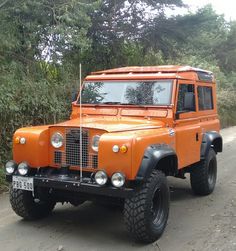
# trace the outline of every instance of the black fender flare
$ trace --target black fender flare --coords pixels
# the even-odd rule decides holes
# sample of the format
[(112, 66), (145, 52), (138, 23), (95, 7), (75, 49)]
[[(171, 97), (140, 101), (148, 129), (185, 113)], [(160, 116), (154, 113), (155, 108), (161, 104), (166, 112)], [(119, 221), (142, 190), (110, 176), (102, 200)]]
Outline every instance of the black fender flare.
[(175, 150), (168, 145), (166, 144), (155, 144), (147, 147), (144, 153), (144, 155), (139, 169), (136, 176), (136, 181), (141, 182), (146, 180), (150, 175), (153, 169), (157, 169), (162, 171), (167, 175), (175, 176), (178, 172), (178, 161), (177, 156)]
[(218, 132), (214, 131), (210, 131), (203, 134), (203, 136), (201, 146), (201, 159), (205, 159), (211, 147), (212, 148), (214, 149), (216, 153), (224, 151), (223, 150), (223, 141), (222, 137)]

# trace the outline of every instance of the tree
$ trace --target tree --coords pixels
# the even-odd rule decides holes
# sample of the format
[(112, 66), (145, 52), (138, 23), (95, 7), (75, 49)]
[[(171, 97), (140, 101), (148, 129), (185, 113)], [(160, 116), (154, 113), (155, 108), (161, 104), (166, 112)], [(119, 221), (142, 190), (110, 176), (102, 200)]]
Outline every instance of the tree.
[(236, 21), (230, 23), (229, 28), (227, 31), (226, 38), (215, 50), (216, 57), (221, 68), (224, 72), (228, 73), (235, 72), (236, 66)]
[[(179, 6), (184, 6), (181, 0), (176, 1), (172, 0), (123, 0), (119, 1), (115, 0), (106, 0), (101, 2), (100, 6), (95, 12), (91, 12), (90, 16), (92, 23), (91, 27), (89, 29), (88, 36), (91, 41), (91, 46), (86, 52), (85, 50), (83, 61), (90, 64), (86, 70), (87, 71), (105, 68), (110, 68), (116, 66), (120, 66), (127, 65), (127, 51), (125, 48), (132, 48), (136, 47), (137, 51), (141, 48), (140, 43), (143, 35), (143, 31), (148, 22), (152, 22), (156, 18), (163, 18), (165, 8)], [(141, 53), (140, 58), (143, 58), (144, 51), (141, 49)]]

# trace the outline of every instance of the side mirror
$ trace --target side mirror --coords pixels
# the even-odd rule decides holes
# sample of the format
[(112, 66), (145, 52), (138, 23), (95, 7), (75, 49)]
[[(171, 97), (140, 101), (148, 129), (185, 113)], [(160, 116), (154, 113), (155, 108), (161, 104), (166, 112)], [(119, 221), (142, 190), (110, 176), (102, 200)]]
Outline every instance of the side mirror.
[(76, 101), (78, 96), (78, 92), (76, 91), (72, 91), (71, 96), (71, 101), (74, 102)]
[(193, 111), (195, 111), (195, 97), (193, 92), (188, 92), (184, 94), (184, 110)]

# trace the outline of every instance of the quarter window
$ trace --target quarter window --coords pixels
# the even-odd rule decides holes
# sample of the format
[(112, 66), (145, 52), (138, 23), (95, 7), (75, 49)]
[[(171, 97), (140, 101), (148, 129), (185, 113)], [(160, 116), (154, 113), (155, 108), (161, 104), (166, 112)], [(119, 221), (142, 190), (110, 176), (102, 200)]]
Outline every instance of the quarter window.
[(204, 86), (198, 86), (198, 96), (199, 110), (209, 110), (213, 109), (213, 100), (212, 91), (212, 87)]

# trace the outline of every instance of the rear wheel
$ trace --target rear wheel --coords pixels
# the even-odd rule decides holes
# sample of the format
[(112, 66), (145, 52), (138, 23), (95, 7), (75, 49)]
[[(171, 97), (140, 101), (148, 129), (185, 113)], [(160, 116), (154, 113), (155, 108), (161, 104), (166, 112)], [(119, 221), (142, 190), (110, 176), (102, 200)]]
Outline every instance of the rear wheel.
[(148, 180), (143, 184), (141, 189), (131, 198), (125, 200), (124, 209), (124, 219), (128, 230), (136, 240), (141, 241), (146, 243), (150, 243), (155, 241), (160, 238), (166, 226), (168, 218), (169, 212), (169, 189), (165, 175), (160, 171), (154, 169)]
[(11, 186), (10, 191), (10, 201), (12, 208), (16, 214), (23, 218), (27, 220), (31, 220), (38, 219), (48, 216), (52, 211), (54, 208), (56, 203), (53, 201), (47, 200), (49, 201), (42, 201), (38, 199), (36, 199), (32, 196), (32, 192), (22, 190), (14, 189)]
[(211, 148), (208, 153), (208, 154), (205, 159), (200, 162), (194, 166), (194, 167), (190, 174), (190, 180), (192, 189), (195, 194), (200, 195), (207, 195), (213, 192), (213, 191), (215, 187), (217, 176), (217, 162), (216, 155), (215, 151)]

